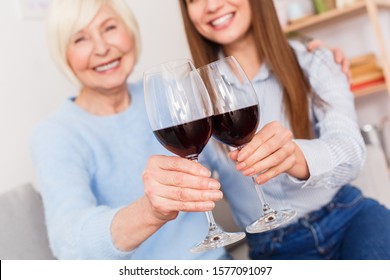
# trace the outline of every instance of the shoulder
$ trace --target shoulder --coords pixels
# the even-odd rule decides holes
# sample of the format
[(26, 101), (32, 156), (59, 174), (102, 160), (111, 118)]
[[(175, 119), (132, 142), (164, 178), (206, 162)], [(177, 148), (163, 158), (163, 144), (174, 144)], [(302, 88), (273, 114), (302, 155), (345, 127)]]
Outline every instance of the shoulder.
[(74, 132), (77, 126), (74, 122), (81, 122), (80, 118), (75, 117), (69, 104), (67, 104), (71, 101), (67, 101), (53, 113), (48, 116), (44, 119), (37, 123), (33, 129), (31, 140), (31, 144), (39, 146), (42, 145), (51, 145), (55, 143), (68, 143), (73, 142), (76, 134)]
[(290, 40), (289, 42), (296, 55), (296, 56), (301, 67), (305, 70), (315, 70), (312, 68), (316, 68), (324, 65), (331, 66), (336, 66), (336, 63), (334, 61), (332, 52), (327, 48), (318, 48), (313, 51), (308, 51), (306, 45), (301, 42), (294, 40)]
[(60, 129), (64, 126), (60, 123), (64, 123), (63, 110), (63, 106), (59, 107), (56, 111), (47, 116), (35, 125), (34, 129), (33, 130), (33, 136), (38, 135), (42, 135), (50, 132), (55, 133), (63, 129)]
[(92, 158), (92, 152), (90, 147), (91, 143), (94, 139), (89, 138), (85, 138), (85, 133), (89, 130), (82, 124), (83, 120), (71, 115), (67, 114), (60, 110), (43, 120), (35, 126), (29, 141), (29, 147), (32, 160), (38, 172), (45, 172), (56, 166), (60, 168), (72, 165), (93, 167)]
[(332, 83), (338, 86), (348, 87), (348, 83), (346, 75), (342, 72), (341, 65), (337, 64), (334, 59), (333, 54), (329, 48), (319, 48), (313, 51), (308, 51), (305, 45), (300, 42), (294, 41), (290, 41), (290, 44), (294, 51), (301, 67), (306, 76), (308, 77), (313, 88), (319, 87), (325, 84)]

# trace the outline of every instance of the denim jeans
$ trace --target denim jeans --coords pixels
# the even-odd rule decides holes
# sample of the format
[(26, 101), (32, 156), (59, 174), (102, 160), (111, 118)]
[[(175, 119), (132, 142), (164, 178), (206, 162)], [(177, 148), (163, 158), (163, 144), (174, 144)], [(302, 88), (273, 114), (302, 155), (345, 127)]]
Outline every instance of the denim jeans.
[(283, 228), (259, 234), (247, 234), (247, 238), (250, 249), (250, 259), (356, 259), (390, 259), (390, 211), (374, 200), (363, 197), (360, 190), (347, 184), (337, 193), (330, 203), (298, 220), (298, 222)]

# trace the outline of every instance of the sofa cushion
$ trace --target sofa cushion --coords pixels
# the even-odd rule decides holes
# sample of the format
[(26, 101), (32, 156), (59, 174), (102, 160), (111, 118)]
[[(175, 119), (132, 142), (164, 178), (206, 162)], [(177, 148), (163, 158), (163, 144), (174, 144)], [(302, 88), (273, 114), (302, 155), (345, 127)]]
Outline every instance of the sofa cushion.
[(0, 259), (4, 260), (11, 259), (17, 260), (22, 259), (54, 259), (49, 246), (47, 234), (44, 219), (43, 207), (40, 195), (34, 189), (30, 184), (21, 186), (0, 195), (0, 221), (1, 225), (0, 236)]

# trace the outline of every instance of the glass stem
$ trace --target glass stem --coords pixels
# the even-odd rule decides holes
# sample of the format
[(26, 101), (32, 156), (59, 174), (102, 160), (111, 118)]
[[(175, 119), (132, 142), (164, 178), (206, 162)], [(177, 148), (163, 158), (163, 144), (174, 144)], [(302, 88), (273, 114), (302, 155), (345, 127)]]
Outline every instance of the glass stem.
[[(215, 221), (214, 217), (212, 213), (212, 211), (206, 211), (205, 213), (206, 215), (209, 227), (209, 231), (214, 231), (218, 229), (218, 227)], [(195, 162), (198, 162), (198, 155), (190, 155), (186, 157), (186, 158), (191, 160)]]
[(261, 187), (256, 181), (256, 176), (252, 176), (252, 180), (254, 184), (254, 187), (261, 203), (262, 205), (263, 215), (267, 215), (274, 212), (274, 211), (269, 205), (266, 201), (264, 193)]
[[(261, 203), (262, 205), (262, 207), (263, 215), (267, 215), (275, 213), (274, 209), (272, 209), (266, 201), (264, 193), (261, 187), (256, 181), (256, 176), (252, 176), (252, 180), (254, 184), (254, 187)], [(236, 148), (239, 150), (240, 152), (244, 146), (246, 145), (242, 145)]]
[(215, 231), (217, 228), (216, 221), (215, 223), (214, 217), (212, 213), (212, 211), (206, 211), (205, 213), (207, 218), (209, 227), (209, 231)]

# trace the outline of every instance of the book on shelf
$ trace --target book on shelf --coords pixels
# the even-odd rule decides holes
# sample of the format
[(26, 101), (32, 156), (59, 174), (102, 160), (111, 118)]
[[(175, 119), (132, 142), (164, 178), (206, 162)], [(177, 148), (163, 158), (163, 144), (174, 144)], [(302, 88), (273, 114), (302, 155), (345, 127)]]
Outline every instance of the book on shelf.
[(384, 74), (382, 68), (378, 65), (377, 60), (374, 54), (370, 53), (361, 56), (350, 59), (351, 84), (351, 89), (352, 91), (364, 88), (381, 84), (385, 82)]
[(378, 79), (369, 81), (368, 82), (364, 82), (359, 84), (351, 84), (350, 88), (352, 92), (353, 91), (356, 91), (361, 90), (366, 88), (375, 86), (380, 85), (385, 83), (385, 78), (383, 77)]

